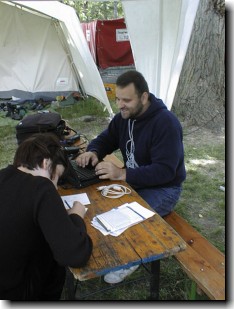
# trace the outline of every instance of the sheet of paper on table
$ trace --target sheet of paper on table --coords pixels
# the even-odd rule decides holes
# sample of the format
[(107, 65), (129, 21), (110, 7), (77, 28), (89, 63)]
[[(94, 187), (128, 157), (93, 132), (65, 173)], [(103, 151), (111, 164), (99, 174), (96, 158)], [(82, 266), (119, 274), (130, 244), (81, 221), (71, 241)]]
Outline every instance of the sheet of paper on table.
[(71, 195), (61, 196), (62, 199), (65, 207), (67, 209), (69, 209), (68, 204), (71, 208), (73, 205), (74, 201), (78, 201), (84, 205), (86, 205), (90, 204), (90, 201), (86, 193), (80, 193), (82, 194), (77, 194)]
[(127, 228), (145, 220), (149, 218), (156, 213), (142, 206), (136, 202), (131, 203), (127, 203), (120, 206), (104, 213), (97, 215), (92, 219), (91, 225), (101, 231), (103, 235), (108, 235), (117, 236), (124, 232)]

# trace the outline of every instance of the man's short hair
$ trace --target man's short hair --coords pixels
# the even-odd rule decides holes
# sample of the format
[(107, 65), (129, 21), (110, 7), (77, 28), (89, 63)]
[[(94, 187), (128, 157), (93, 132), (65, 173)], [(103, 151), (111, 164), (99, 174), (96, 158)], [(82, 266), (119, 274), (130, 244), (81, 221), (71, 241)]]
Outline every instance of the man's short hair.
[(145, 92), (149, 93), (149, 90), (148, 85), (143, 75), (139, 72), (134, 70), (129, 70), (131, 71), (128, 71), (119, 76), (116, 81), (116, 86), (122, 88), (126, 87), (127, 86), (132, 83), (133, 83), (138, 94), (140, 96)]

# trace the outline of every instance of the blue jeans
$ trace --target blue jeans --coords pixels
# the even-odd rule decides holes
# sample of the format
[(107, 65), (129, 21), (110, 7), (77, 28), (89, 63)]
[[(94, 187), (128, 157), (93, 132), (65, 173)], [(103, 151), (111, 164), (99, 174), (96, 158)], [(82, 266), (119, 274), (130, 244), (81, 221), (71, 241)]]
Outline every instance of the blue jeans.
[(154, 188), (136, 189), (136, 192), (162, 217), (170, 213), (174, 208), (179, 199), (182, 189), (182, 187), (174, 186), (175, 187)]

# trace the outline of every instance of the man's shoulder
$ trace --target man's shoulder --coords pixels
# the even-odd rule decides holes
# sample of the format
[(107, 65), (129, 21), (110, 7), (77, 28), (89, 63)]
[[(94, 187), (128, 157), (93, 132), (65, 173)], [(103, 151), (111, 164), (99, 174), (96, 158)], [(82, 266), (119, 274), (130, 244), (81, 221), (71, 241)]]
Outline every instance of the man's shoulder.
[(161, 111), (160, 115), (161, 117), (172, 121), (179, 122), (179, 120), (175, 114), (170, 110), (166, 109), (162, 109), (159, 111)]
[(179, 132), (182, 128), (180, 121), (174, 113), (167, 109), (162, 109), (161, 111), (156, 114), (152, 117), (152, 121), (157, 128), (157, 129), (164, 130), (164, 129), (169, 130), (179, 130)]

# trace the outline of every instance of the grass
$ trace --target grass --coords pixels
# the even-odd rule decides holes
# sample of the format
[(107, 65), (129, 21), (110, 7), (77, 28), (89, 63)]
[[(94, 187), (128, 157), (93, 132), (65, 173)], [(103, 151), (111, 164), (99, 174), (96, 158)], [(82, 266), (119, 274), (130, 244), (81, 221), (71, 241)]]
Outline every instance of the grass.
[[(80, 101), (76, 104), (64, 107), (59, 107), (53, 106), (45, 108), (53, 112), (57, 112), (61, 114), (62, 118), (66, 120), (69, 126), (82, 133), (86, 127), (91, 125), (87, 122), (90, 120), (83, 121), (82, 117), (87, 115), (91, 116), (90, 119), (93, 117), (98, 117), (98, 120), (94, 123), (92, 120), (91, 124), (92, 130), (88, 130), (87, 136), (90, 140), (92, 138), (100, 132), (100, 128), (104, 128), (106, 125), (106, 121), (109, 117), (108, 111), (103, 111), (104, 105), (98, 103), (96, 99), (90, 98), (90, 99)], [(10, 117), (6, 117), (6, 111), (0, 111), (0, 150), (1, 148), (0, 157), (0, 168), (4, 167), (8, 164), (12, 162), (15, 150), (17, 146), (16, 133), (15, 127), (19, 121), (11, 119)], [(27, 110), (27, 115), (30, 114), (35, 113), (35, 111), (30, 110), (26, 103), (25, 106)], [(117, 110), (114, 104), (112, 104), (113, 111)]]
[(185, 138), (185, 161), (187, 173), (187, 178), (184, 184), (182, 195), (177, 207), (178, 213), (188, 220), (195, 228), (221, 251), (225, 253), (225, 193), (220, 190), (220, 186), (225, 186), (224, 177), (224, 171), (225, 149), (224, 140), (216, 141), (216, 144), (211, 144), (215, 141), (212, 140), (205, 145), (201, 144), (194, 147), (194, 143), (189, 142), (189, 138)]
[[(220, 190), (220, 186), (225, 186), (225, 143), (224, 134), (214, 134), (208, 130), (184, 127), (184, 134), (185, 160), (187, 174), (187, 178), (184, 184), (181, 198), (177, 205), (177, 212), (181, 215), (204, 236), (219, 249), (225, 253), (225, 192)], [(92, 139), (105, 128), (108, 122), (108, 115), (107, 111), (103, 112), (103, 106), (94, 99), (79, 102), (74, 105), (61, 108), (50, 107), (49, 109), (60, 113), (64, 119), (66, 119), (71, 127), (84, 134), (88, 139)], [(161, 280), (160, 299), (165, 300), (186, 300), (191, 283), (187, 276), (182, 270), (173, 257), (161, 261)], [(12, 162), (17, 143), (15, 136), (15, 125), (19, 122), (6, 117), (4, 112), (0, 112), (0, 169)], [(146, 300), (148, 296), (149, 279), (145, 281), (141, 281), (117, 288), (98, 295), (90, 295), (86, 300)], [(101, 277), (79, 283), (79, 289), (83, 295), (89, 291), (108, 286)], [(131, 279), (147, 274), (143, 266), (131, 275)], [(111, 103), (114, 113), (116, 110), (114, 103)], [(205, 295), (200, 299), (207, 299)], [(118, 151), (116, 155), (121, 158)]]

